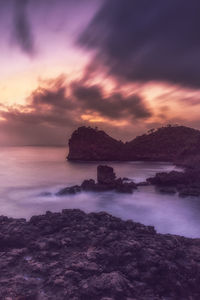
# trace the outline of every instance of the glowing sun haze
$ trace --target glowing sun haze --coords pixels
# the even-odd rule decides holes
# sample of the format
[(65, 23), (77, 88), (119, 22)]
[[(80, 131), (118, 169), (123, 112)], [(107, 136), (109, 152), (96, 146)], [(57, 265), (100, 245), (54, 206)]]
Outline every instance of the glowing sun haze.
[(182, 124), (200, 129), (199, 111), (200, 107), (200, 43), (198, 31), (200, 27), (200, 3), (196, 0), (192, 2), (179, 0), (160, 1), (134, 0), (32, 0), (0, 0), (0, 100), (0, 145), (64, 145), (73, 130), (82, 125), (97, 126), (118, 139), (129, 140), (153, 127), (157, 127), (170, 123)]

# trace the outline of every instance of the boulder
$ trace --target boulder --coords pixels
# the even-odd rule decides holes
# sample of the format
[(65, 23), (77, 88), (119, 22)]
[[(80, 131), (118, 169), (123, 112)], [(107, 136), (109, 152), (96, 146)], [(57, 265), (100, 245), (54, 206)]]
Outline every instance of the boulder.
[(89, 191), (95, 188), (95, 181), (92, 179), (88, 179), (90, 180), (84, 180), (82, 184), (81, 183), (81, 188), (85, 191)]
[(99, 165), (97, 168), (97, 182), (100, 184), (111, 184), (115, 181), (116, 177), (116, 176), (112, 167), (105, 165)]
[(73, 194), (75, 194), (81, 191), (81, 187), (77, 185), (74, 186), (70, 187), (68, 187), (64, 188), (59, 191), (56, 195), (61, 196)]
[(183, 184), (187, 182), (187, 178), (185, 174), (186, 173), (176, 171), (172, 171), (168, 173), (164, 172), (157, 173), (154, 177), (150, 178), (147, 179), (147, 181), (151, 183), (151, 184), (165, 186), (173, 186), (179, 184)]
[(187, 169), (183, 172), (172, 171), (168, 173), (164, 172), (160, 173), (157, 173), (154, 177), (150, 178), (147, 179), (148, 182), (158, 187), (161, 193), (174, 193), (177, 191), (179, 192), (179, 196), (184, 197), (190, 196), (194, 196), (199, 197), (200, 195), (200, 171), (197, 167), (197, 169)]
[(137, 185), (133, 182), (129, 182), (125, 181), (125, 182), (120, 178), (116, 180), (115, 183), (115, 190), (120, 193), (132, 193), (134, 189), (137, 189)]

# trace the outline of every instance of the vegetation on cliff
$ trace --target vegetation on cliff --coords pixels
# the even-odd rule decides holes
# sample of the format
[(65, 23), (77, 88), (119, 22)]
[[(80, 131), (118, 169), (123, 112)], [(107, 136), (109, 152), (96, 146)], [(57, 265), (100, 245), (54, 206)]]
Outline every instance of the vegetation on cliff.
[(74, 131), (69, 141), (69, 152), (68, 159), (71, 160), (97, 161), (104, 160), (123, 160), (123, 153), (124, 145), (123, 143), (112, 138), (103, 131), (98, 130), (90, 127), (81, 127)]
[(199, 157), (200, 143), (200, 131), (184, 126), (169, 126), (159, 128), (156, 130), (151, 130), (146, 134), (137, 137), (133, 140), (125, 143), (115, 140), (102, 131), (88, 127), (80, 127), (73, 133), (69, 141), (69, 151), (68, 160), (77, 160), (90, 161), (95, 160), (99, 161), (114, 160), (124, 161), (129, 160), (144, 160), (167, 161), (172, 161), (180, 164), (183, 163), (187, 165), (192, 164), (193, 160), (193, 165), (198, 161), (200, 161)]

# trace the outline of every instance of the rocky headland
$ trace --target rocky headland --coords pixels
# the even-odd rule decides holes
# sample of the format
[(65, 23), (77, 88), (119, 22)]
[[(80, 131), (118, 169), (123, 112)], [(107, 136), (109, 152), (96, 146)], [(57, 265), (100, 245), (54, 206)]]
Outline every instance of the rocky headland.
[(75, 161), (83, 160), (84, 161), (100, 161), (123, 160), (124, 156), (124, 143), (116, 140), (112, 138), (103, 131), (91, 128), (92, 127), (85, 127), (83, 126), (74, 131), (69, 141), (69, 149), (68, 160)]
[(200, 148), (200, 131), (198, 130), (183, 126), (167, 126), (155, 130), (153, 129), (146, 134), (137, 137), (129, 142), (118, 141), (114, 139), (101, 130), (90, 128), (92, 127), (81, 127), (74, 131), (69, 141), (69, 149), (68, 160), (73, 161), (129, 161), (138, 160), (161, 161), (173, 162), (177, 164), (188, 166), (193, 166), (200, 165), (200, 156), (199, 152)]
[[(73, 133), (69, 141), (69, 150), (68, 159), (74, 161), (80, 160), (85, 161), (115, 160), (122, 161), (146, 160), (147, 161), (168, 161), (185, 168), (184, 172), (173, 171), (168, 173), (163, 172), (156, 174), (153, 178), (149, 178), (144, 184), (154, 184), (163, 193), (167, 193), (172, 194), (178, 192), (180, 196), (200, 196), (200, 131), (184, 126), (170, 126), (150, 130), (147, 134), (136, 137), (134, 140), (125, 143), (115, 140), (102, 131), (88, 127), (80, 127)], [(135, 189), (134, 184), (126, 183), (120, 178), (113, 189), (120, 192), (120, 185), (123, 192), (131, 192)], [(81, 187), (74, 187), (78, 190), (103, 190), (103, 185), (95, 184), (94, 180), (86, 181)]]
[(162, 300), (199, 300), (200, 294), (200, 240), (165, 234), (157, 234), (153, 227), (144, 225), (130, 221), (123, 221), (104, 212), (87, 214), (79, 210), (63, 210), (61, 214), (48, 212), (44, 215), (34, 216), (28, 222), (24, 219), (16, 219), (0, 216), (0, 299), (5, 300), (68, 300)]

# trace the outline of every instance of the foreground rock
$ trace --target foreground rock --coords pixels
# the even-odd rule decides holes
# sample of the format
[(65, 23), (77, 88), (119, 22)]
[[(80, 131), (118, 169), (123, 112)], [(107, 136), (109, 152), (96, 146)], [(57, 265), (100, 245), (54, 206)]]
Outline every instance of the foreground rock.
[(94, 213), (86, 214), (79, 210), (63, 210), (61, 214), (48, 212), (44, 215), (32, 217), (28, 223), (23, 219), (14, 219), (0, 216), (0, 299), (19, 300), (53, 300), (57, 299), (84, 300), (109, 300), (113, 299), (120, 300), (162, 300), (186, 299), (199, 300), (200, 294), (200, 239), (190, 239), (178, 236), (157, 234), (153, 227), (144, 225), (130, 221), (123, 221), (106, 213)]
[(112, 167), (104, 165), (99, 165), (97, 168), (97, 184), (93, 179), (85, 180), (84, 180), (82, 184), (80, 186), (76, 185), (71, 187), (67, 187), (63, 189), (60, 190), (57, 194), (58, 196), (62, 196), (66, 195), (80, 193), (78, 192), (85, 191), (100, 192), (107, 191), (111, 191), (113, 190), (120, 193), (132, 193), (136, 188), (137, 190), (137, 185), (132, 181), (126, 178), (120, 178), (116, 179), (116, 176)]

